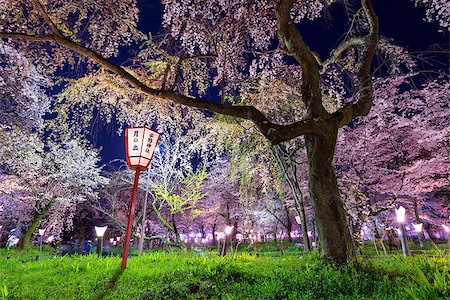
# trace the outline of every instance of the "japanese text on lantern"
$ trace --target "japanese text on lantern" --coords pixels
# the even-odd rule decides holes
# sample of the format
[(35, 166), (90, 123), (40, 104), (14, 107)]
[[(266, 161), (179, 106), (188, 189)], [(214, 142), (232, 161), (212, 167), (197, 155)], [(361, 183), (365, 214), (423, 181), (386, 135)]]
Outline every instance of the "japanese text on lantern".
[(154, 151), (159, 138), (159, 133), (153, 131), (148, 128), (144, 127), (137, 127), (133, 128), (126, 128), (127, 154), (127, 160), (130, 167), (134, 167), (147, 168), (153, 156)]

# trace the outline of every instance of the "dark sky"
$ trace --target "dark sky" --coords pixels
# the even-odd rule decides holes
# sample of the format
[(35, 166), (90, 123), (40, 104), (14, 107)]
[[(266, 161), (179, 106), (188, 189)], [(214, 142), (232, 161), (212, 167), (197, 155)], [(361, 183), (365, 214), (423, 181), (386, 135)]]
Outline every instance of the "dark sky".
[[(380, 34), (394, 39), (398, 45), (406, 47), (409, 51), (421, 51), (427, 49), (434, 44), (448, 45), (448, 32), (439, 30), (438, 25), (423, 21), (424, 10), (416, 8), (410, 0), (378, 0), (373, 2), (374, 8), (378, 14), (380, 26)], [(310, 46), (314, 50), (325, 56), (337, 44), (347, 27), (343, 10), (335, 5), (330, 14), (330, 18), (313, 22), (305, 22), (300, 25), (300, 29), (305, 40)], [(124, 137), (115, 133), (116, 128), (109, 126), (100, 129), (96, 145), (103, 148), (101, 152), (102, 162), (106, 163), (117, 158), (125, 159), (125, 152)], [(139, 28), (142, 32), (156, 34), (161, 30), (163, 7), (158, 0), (138, 0), (138, 5), (140, 9), (140, 15)], [(120, 62), (126, 60), (128, 49), (124, 48), (116, 61)]]

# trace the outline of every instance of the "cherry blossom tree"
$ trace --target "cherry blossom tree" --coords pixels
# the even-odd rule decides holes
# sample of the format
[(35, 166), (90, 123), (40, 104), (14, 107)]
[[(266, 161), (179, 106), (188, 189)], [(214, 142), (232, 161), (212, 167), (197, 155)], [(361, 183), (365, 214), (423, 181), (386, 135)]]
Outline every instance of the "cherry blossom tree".
[(50, 105), (50, 98), (46, 95), (46, 90), (49, 86), (50, 82), (42, 75), (25, 55), (17, 50), (7, 45), (0, 45), (0, 59), (2, 63), (0, 65), (0, 108), (1, 112), (0, 119), (1, 130), (6, 130), (5, 126), (18, 126), (28, 130), (37, 129), (41, 129), (43, 125), (43, 115), (49, 111)]
[[(401, 201), (403, 205), (409, 206), (416, 223), (422, 223), (418, 203), (428, 206), (426, 219), (439, 219), (439, 215), (444, 216), (448, 210), (441, 198), (449, 193), (448, 186), (450, 181), (449, 172), (450, 166), (448, 149), (450, 142), (450, 125), (447, 114), (449, 106), (449, 84), (446, 77), (439, 79), (430, 79), (417, 88), (413, 83), (418, 75), (395, 76), (376, 81), (375, 106), (369, 116), (349, 128), (341, 135), (337, 156), (338, 173), (348, 209), (356, 226), (354, 230), (355, 235), (359, 235), (360, 228), (367, 218), (393, 208), (396, 201)], [(406, 205), (409, 201), (413, 205)]]
[[(128, 45), (132, 40), (143, 38), (136, 30), (137, 10), (135, 0), (126, 0), (115, 6), (109, 1), (84, 1), (77, 4), (66, 1), (13, 0), (0, 2), (1, 9), (4, 14), (0, 24), (0, 36), (19, 49), (28, 49), (28, 55), (41, 54), (36, 61), (50, 71), (78, 63), (82, 57), (89, 58), (93, 72), (105, 77), (102, 87), (111, 90), (123, 87), (126, 92), (110, 99), (110, 108), (119, 102), (138, 106), (151, 104), (157, 109), (171, 102), (251, 121), (271, 143), (278, 144), (304, 135), (307, 150), (310, 198), (325, 256), (340, 264), (354, 259), (354, 251), (332, 163), (339, 129), (355, 119), (369, 113), (374, 100), (371, 67), (378, 44), (378, 20), (370, 0), (361, 0), (359, 8), (353, 10), (348, 31), (326, 58), (321, 58), (305, 41), (297, 24), (306, 19), (314, 20), (322, 16), (327, 8), (338, 1), (322, 1), (268, 0), (256, 2), (240, 1), (162, 0), (165, 7), (163, 25), (174, 41), (176, 51), (170, 52), (157, 50), (154, 43), (148, 42), (147, 53), (139, 67), (122, 67), (106, 59), (116, 54), (119, 45)], [(289, 97), (295, 103), (296, 111), (285, 111), (283, 116), (270, 115), (271, 103), (239, 99), (238, 103), (227, 102), (227, 95), (242, 88), (250, 88), (252, 82), (271, 77), (284, 79), (293, 88), (277, 98), (282, 99)], [(202, 98), (211, 84), (220, 87), (222, 102)], [(432, 1), (430, 14), (441, 19), (446, 18), (440, 14), (448, 7), (441, 1)], [(202, 78), (192, 76), (194, 69), (197, 74), (207, 74)]]
[[(11, 186), (11, 180), (18, 187), (14, 190), (21, 191), (22, 195), (19, 201), (30, 207), (32, 212), (31, 223), (24, 234), (21, 245), (25, 249), (37, 227), (43, 218), (50, 213), (54, 217), (50, 217), (45, 221), (49, 230), (53, 231), (57, 236), (62, 230), (61, 223), (70, 228), (71, 213), (76, 203), (96, 199), (98, 187), (107, 183), (107, 179), (100, 175), (100, 168), (96, 165), (99, 161), (97, 150), (88, 147), (75, 140), (62, 143), (47, 142), (48, 151), (44, 151), (44, 145), (38, 135), (23, 135), (22, 131), (11, 131), (3, 134), (1, 145), (2, 166), (5, 173), (11, 175), (10, 179), (1, 183)], [(13, 196), (15, 191), (10, 191), (5, 193)]]

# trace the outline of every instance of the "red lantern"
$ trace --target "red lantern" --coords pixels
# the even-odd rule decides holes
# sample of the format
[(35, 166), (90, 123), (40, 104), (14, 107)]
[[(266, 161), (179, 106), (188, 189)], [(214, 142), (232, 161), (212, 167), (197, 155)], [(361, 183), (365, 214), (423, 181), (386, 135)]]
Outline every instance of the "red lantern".
[(139, 169), (144, 170), (148, 168), (153, 157), (154, 152), (157, 144), (160, 137), (160, 134), (146, 127), (136, 127), (132, 128), (126, 128), (125, 132), (126, 146), (126, 156), (129, 167), (133, 170)]
[(152, 159), (160, 134), (146, 127), (135, 127), (125, 129), (126, 153), (127, 162), (130, 168), (135, 171), (134, 183), (129, 210), (127, 226), (121, 265), (122, 269), (126, 268), (129, 246), (131, 237), (132, 223), (134, 212), (140, 171), (148, 168)]

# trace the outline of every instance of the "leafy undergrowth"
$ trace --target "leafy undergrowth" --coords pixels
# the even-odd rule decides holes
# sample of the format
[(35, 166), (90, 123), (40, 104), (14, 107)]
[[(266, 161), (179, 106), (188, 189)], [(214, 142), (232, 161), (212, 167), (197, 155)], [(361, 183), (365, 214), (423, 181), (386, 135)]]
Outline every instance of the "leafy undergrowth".
[[(169, 253), (156, 252), (129, 259), (127, 269), (123, 272), (119, 269), (120, 257), (74, 256), (52, 257), (34, 260), (15, 259), (13, 252), (10, 259), (5, 259), (6, 253), (0, 251), (0, 297), (7, 299), (404, 299), (421, 297), (419, 299), (445, 299), (450, 296), (448, 286), (449, 282), (447, 266), (448, 258), (402, 257), (398, 256), (364, 259), (359, 270), (349, 266), (338, 267), (325, 261), (316, 253), (298, 257), (289, 256), (278, 258), (240, 254), (234, 259), (230, 257), (222, 258), (210, 253), (201, 254), (178, 252)], [(437, 277), (439, 287), (434, 286)]]

